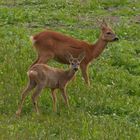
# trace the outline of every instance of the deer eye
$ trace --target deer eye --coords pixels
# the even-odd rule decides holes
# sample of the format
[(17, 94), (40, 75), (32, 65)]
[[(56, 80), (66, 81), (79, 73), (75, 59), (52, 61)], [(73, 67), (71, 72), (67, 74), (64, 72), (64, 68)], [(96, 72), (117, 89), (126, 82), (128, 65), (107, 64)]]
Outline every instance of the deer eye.
[(110, 32), (105, 33), (109, 35), (112, 33)]

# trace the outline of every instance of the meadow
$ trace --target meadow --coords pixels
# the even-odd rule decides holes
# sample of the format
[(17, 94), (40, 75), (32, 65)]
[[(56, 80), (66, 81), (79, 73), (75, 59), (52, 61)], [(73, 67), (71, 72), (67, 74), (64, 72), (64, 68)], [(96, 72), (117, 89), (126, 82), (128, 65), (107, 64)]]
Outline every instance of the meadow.
[[(140, 140), (140, 1), (138, 0), (52, 0), (0, 0), (0, 140)], [(21, 117), (17, 118), (15, 114), (19, 104), (21, 92), (27, 84), (27, 71), (30, 65), (36, 59), (36, 52), (33, 48), (29, 38), (30, 36), (42, 31), (45, 29), (51, 29), (94, 44), (98, 38), (100, 33), (99, 23), (97, 21), (103, 18), (106, 20), (115, 31), (119, 38), (118, 42), (109, 43), (100, 57), (92, 62), (89, 68), (89, 72), (91, 84), (91, 87), (86, 86), (81, 76), (81, 72), (79, 71), (75, 80), (68, 85), (67, 89), (70, 105), (69, 110), (64, 104), (59, 91), (57, 95), (58, 99), (57, 104), (57, 113), (54, 113), (52, 109), (52, 101), (49, 88), (43, 91), (39, 99), (39, 106), (41, 111), (40, 115), (36, 115), (31, 100), (31, 96), (27, 97), (22, 112)], [(50, 66), (66, 69), (69, 67), (51, 60), (49, 63)]]

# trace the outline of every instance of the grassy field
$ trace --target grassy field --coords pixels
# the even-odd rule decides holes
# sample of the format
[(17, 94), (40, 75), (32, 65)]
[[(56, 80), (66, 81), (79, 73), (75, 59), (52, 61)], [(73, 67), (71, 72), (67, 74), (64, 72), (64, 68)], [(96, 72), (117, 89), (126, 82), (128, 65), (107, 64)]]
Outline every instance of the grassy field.
[[(100, 2), (97, 0), (14, 0), (0, 0), (0, 140), (140, 140), (140, 0), (100, 0)], [(52, 112), (52, 103), (50, 90), (44, 90), (39, 99), (39, 104), (41, 113), (38, 117), (34, 111), (30, 96), (26, 99), (21, 117), (17, 118), (15, 115), (18, 105), (20, 99), (20, 95), (27, 82), (27, 77), (26, 73), (29, 66), (36, 58), (36, 53), (32, 47), (29, 37), (34, 34), (44, 30), (46, 28), (61, 32), (72, 36), (79, 39), (85, 40), (91, 43), (97, 41), (100, 31), (97, 20), (98, 19), (105, 18), (118, 35), (120, 40), (118, 42), (110, 43), (100, 57), (92, 62), (89, 68), (91, 86), (87, 87), (81, 77), (80, 71), (78, 72), (76, 80), (74, 82), (70, 83), (67, 89), (70, 103), (70, 109), (67, 109), (61, 99), (60, 93), (58, 95), (57, 113)], [(49, 65), (56, 67), (69, 68), (65, 65), (59, 64), (54, 61), (50, 61)]]

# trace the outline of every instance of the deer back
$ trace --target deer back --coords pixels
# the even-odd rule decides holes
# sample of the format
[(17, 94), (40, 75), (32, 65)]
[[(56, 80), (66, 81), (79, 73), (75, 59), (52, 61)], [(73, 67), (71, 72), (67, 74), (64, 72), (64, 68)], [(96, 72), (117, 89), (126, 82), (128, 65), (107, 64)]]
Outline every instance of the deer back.
[(50, 52), (55, 57), (53, 58), (62, 63), (70, 64), (69, 63), (65, 58), (65, 56), (66, 52), (70, 52), (74, 57), (78, 57), (79, 54), (84, 51), (87, 55), (86, 55), (85, 59), (88, 59), (90, 51), (90, 44), (87, 43), (87, 42), (76, 39), (75, 39), (72, 37), (67, 36), (57, 32), (51, 31), (44, 31), (34, 36), (33, 39), (34, 45), (39, 55), (43, 55), (43, 54), (49, 57)]
[(28, 74), (29, 72), (29, 76), (37, 82), (37, 84), (41, 84), (46, 87), (53, 88), (59, 88), (60, 83), (61, 84), (64, 84), (67, 80), (67, 76), (66, 72), (60, 69), (55, 68), (51, 67), (47, 66), (49, 65), (43, 64), (35, 64), (34, 66), (30, 68)]

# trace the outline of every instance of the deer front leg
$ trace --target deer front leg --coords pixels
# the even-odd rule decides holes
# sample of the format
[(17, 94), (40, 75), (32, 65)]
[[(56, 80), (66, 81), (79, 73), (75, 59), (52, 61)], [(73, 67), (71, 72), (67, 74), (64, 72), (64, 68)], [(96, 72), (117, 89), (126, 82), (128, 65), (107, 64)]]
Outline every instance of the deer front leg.
[(90, 83), (88, 73), (88, 65), (82, 64), (80, 66), (82, 74), (83, 77), (87, 85), (90, 86)]
[(53, 104), (53, 110), (55, 113), (57, 109), (56, 108), (56, 99), (57, 101), (56, 96), (55, 89), (51, 89), (52, 96)]
[(68, 96), (67, 98), (66, 89), (64, 87), (62, 90), (61, 88), (62, 95), (64, 99), (66, 105), (69, 107)]

